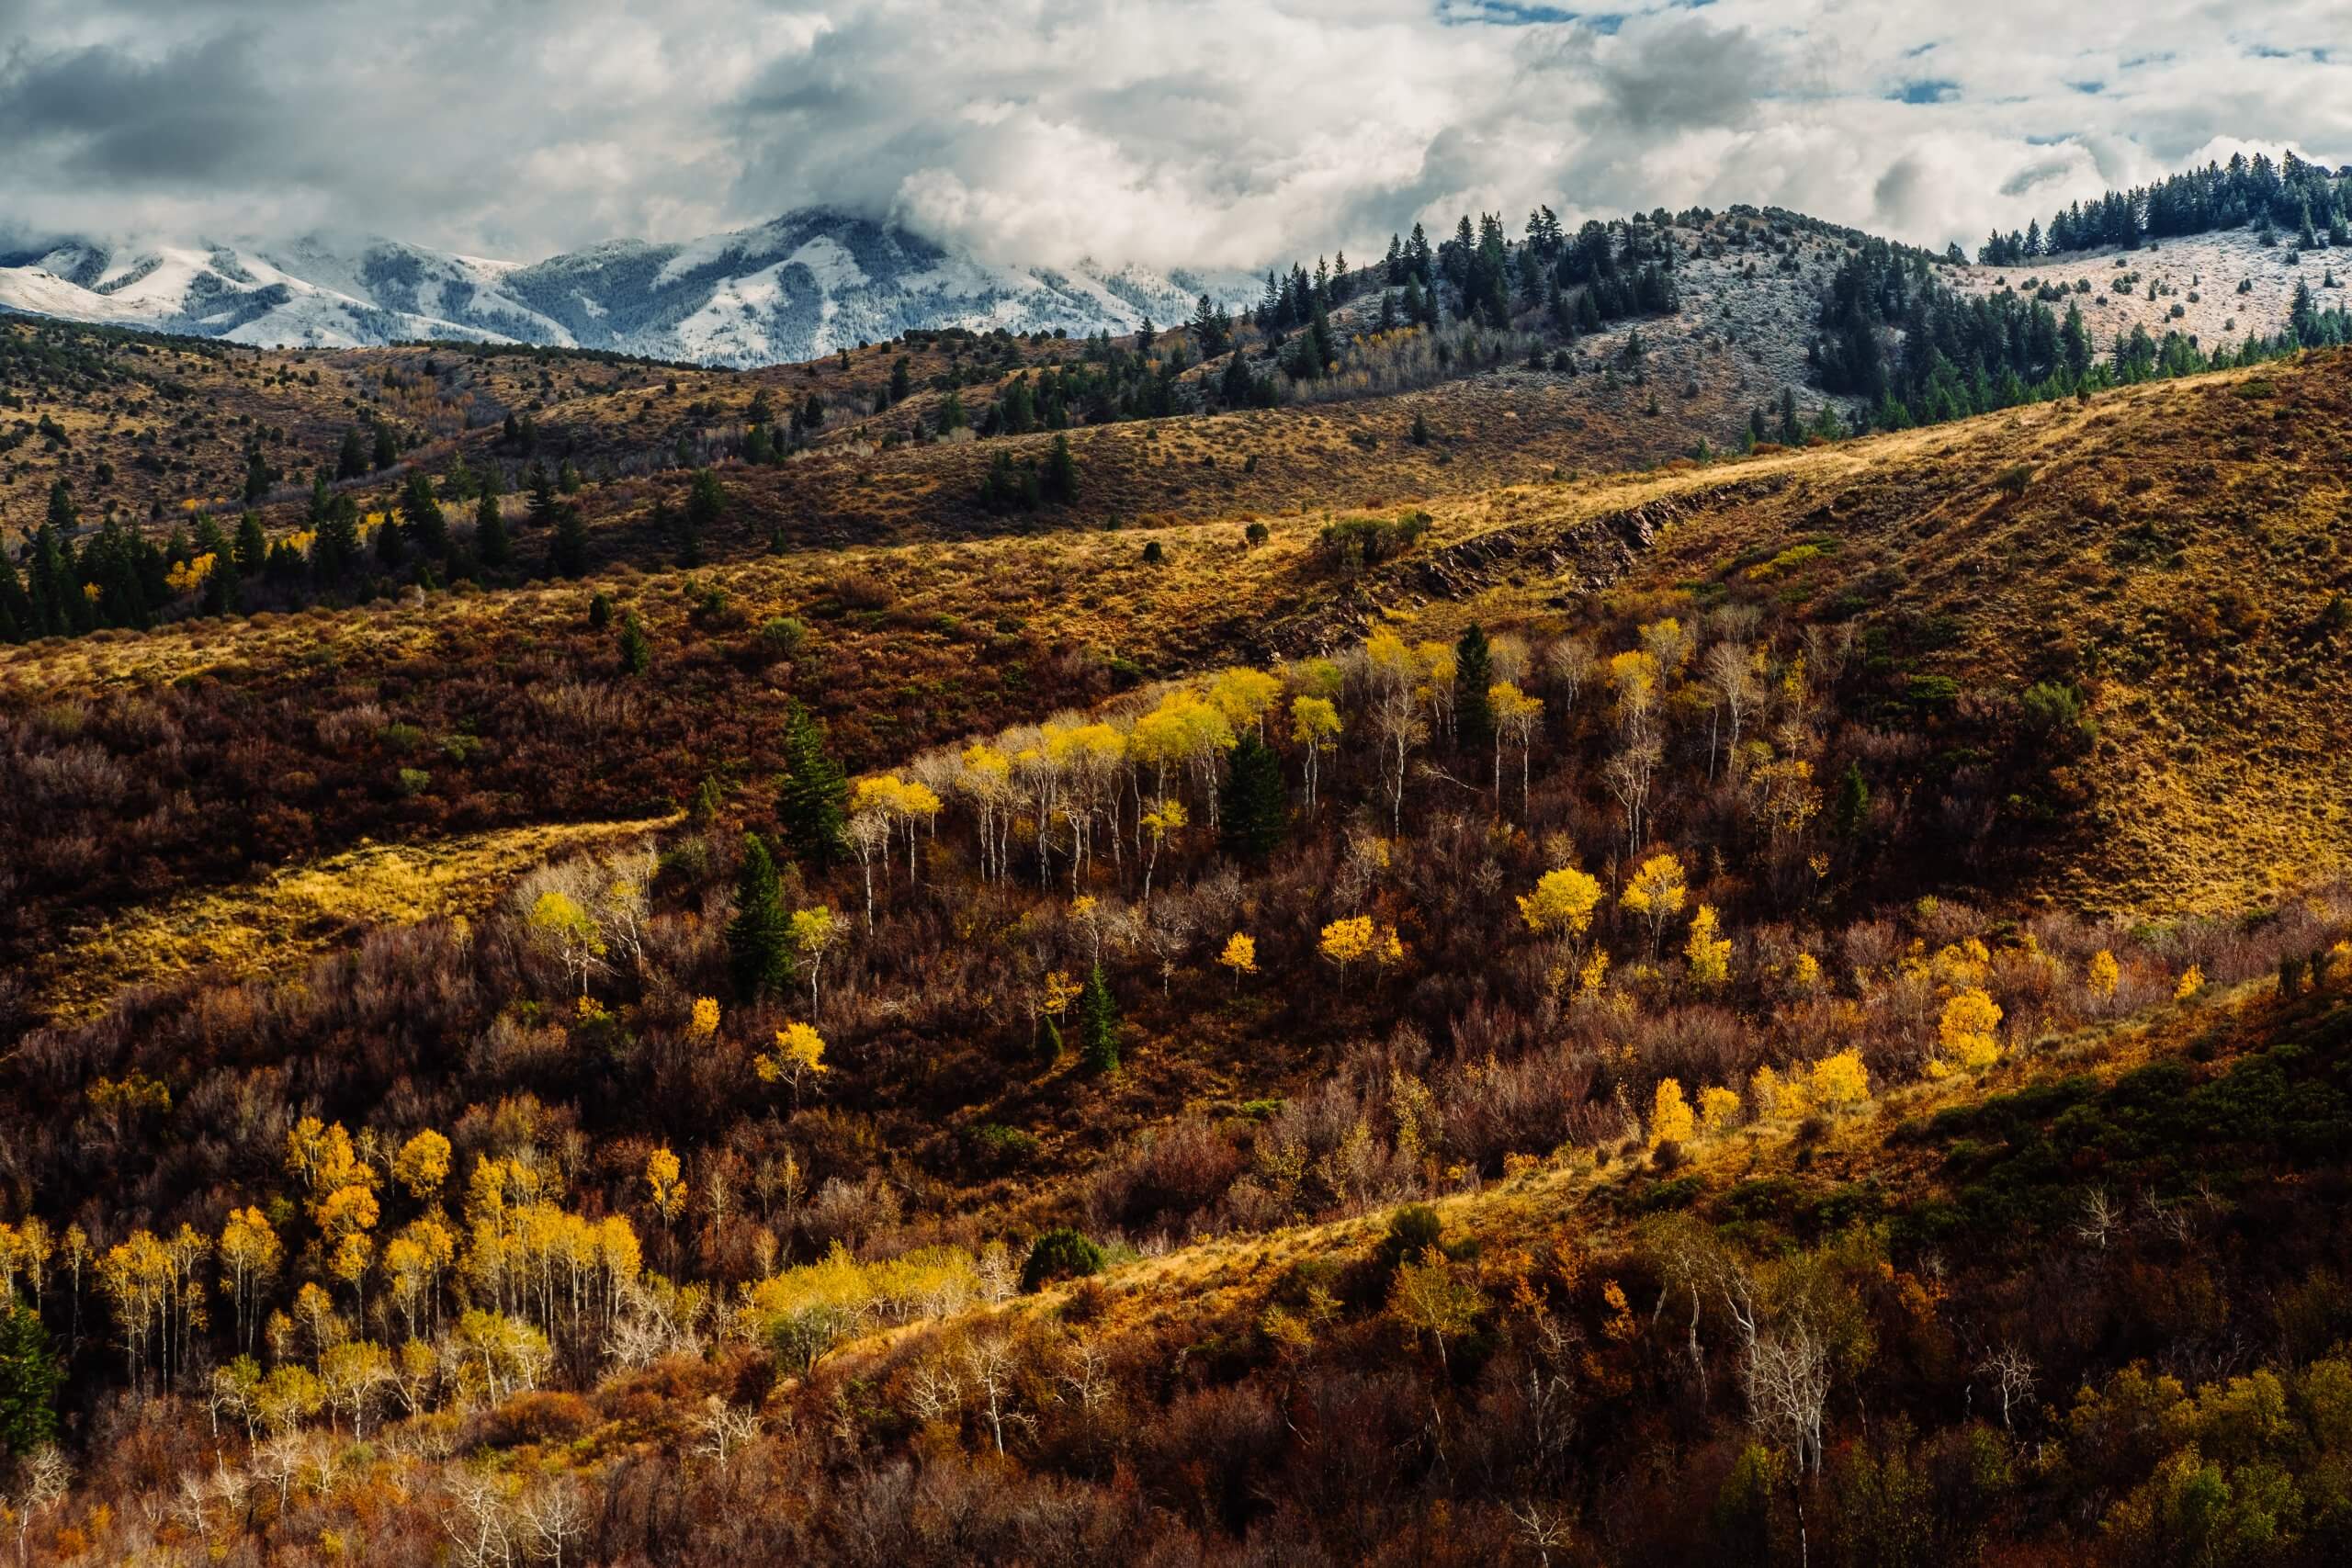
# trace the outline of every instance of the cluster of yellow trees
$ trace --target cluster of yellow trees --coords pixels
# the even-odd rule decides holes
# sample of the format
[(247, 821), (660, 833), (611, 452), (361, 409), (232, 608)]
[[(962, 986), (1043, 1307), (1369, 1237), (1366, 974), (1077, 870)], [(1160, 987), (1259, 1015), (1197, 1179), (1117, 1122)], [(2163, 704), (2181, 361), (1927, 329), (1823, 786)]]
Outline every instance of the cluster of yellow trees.
[[(215, 1238), (185, 1225), (168, 1237), (141, 1228), (97, 1255), (76, 1226), (60, 1245), (37, 1219), (0, 1229), (0, 1296), (23, 1280), (36, 1300), (61, 1253), (78, 1295), (86, 1270), (108, 1305), (133, 1388), (173, 1384), (193, 1365), (192, 1349), (218, 1302), (231, 1312), (238, 1356), (212, 1374), (213, 1411), (254, 1431), (278, 1431), (324, 1412), (348, 1416), (356, 1432), (390, 1398), (413, 1410), (435, 1393), (494, 1399), (537, 1383), (563, 1345), (594, 1357), (639, 1296), (644, 1258), (636, 1229), (619, 1214), (590, 1219), (560, 1205), (559, 1181), (535, 1151), (477, 1158), (466, 1179), (459, 1215), (452, 1219), (442, 1203), (453, 1168), (449, 1140), (428, 1128), (394, 1149), (335, 1123), (304, 1116), (287, 1135), (283, 1165), (300, 1202), (232, 1208)], [(675, 1155), (659, 1148), (648, 1162), (648, 1206), (666, 1224), (679, 1216), (686, 1192)], [(269, 1305), (289, 1261), (287, 1235), (300, 1215), (310, 1227), (296, 1260), (307, 1275), (283, 1307)], [(396, 1189), (413, 1213), (398, 1230), (382, 1236), (386, 1197)], [(368, 1336), (371, 1325), (401, 1339), (397, 1350)]]
[(1718, 1135), (1738, 1124), (1745, 1110), (1758, 1123), (1786, 1123), (1815, 1114), (1837, 1116), (1868, 1101), (1870, 1078), (1858, 1051), (1848, 1049), (1822, 1057), (1806, 1067), (1782, 1073), (1769, 1066), (1759, 1066), (1751, 1077), (1746, 1100), (1735, 1088), (1703, 1086), (1695, 1107), (1687, 1099), (1680, 1081), (1673, 1077), (1663, 1078), (1655, 1089), (1649, 1131), (1651, 1147), (1666, 1142), (1689, 1143), (1695, 1135)]
[[(1061, 874), (1074, 893), (1106, 849), (1119, 875), (1132, 872), (1148, 886), (1161, 850), (1196, 823), (1217, 829), (1222, 762), (1245, 736), (1294, 748), (1307, 813), (1318, 809), (1323, 765), (1349, 731), (1341, 703), (1351, 699), (1378, 743), (1396, 829), (1410, 757), (1455, 721), (1457, 661), (1453, 646), (1438, 640), (1409, 645), (1384, 629), (1341, 660), (1308, 659), (1263, 671), (1240, 666), (1158, 691), (1148, 705), (1091, 717), (1070, 714), (915, 760), (905, 772), (860, 780), (853, 792), (851, 840), (863, 860), (882, 856), (894, 832), (906, 834), (911, 857), (915, 829), (931, 827), (947, 799), (964, 802), (972, 818), (981, 874), (998, 881), (1012, 876), (1016, 833), (1027, 837), (1041, 886)], [(1498, 639), (1498, 665), (1514, 672), (1488, 689), (1498, 733), (1493, 772), (1498, 795), (1506, 745), (1520, 752), (1523, 797), (1544, 705), (1521, 689), (1529, 658), (1515, 639)]]

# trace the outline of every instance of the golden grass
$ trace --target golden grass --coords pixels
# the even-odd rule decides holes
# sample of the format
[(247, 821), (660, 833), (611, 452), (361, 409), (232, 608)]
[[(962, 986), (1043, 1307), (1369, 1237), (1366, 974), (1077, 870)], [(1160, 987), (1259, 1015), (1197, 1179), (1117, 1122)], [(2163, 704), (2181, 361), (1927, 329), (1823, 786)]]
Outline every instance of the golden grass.
[(355, 931), (465, 914), (484, 908), (519, 874), (539, 864), (593, 845), (641, 836), (675, 823), (672, 817), (617, 822), (540, 825), (455, 837), (423, 846), (366, 843), (323, 860), (280, 869), (256, 883), (197, 894), (126, 912), (53, 954), (40, 968), (45, 1004), (62, 1020), (92, 1015), (126, 986), (171, 982), (207, 970), (246, 980), (283, 973), (348, 940)]

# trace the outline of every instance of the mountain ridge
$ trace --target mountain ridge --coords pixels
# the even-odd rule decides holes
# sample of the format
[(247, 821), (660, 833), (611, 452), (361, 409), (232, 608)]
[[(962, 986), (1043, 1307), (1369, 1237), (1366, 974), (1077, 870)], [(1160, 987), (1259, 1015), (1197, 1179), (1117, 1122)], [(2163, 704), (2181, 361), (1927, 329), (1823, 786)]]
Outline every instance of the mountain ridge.
[(267, 347), (366, 347), (428, 338), (587, 348), (734, 367), (796, 362), (914, 330), (948, 328), (1133, 332), (1147, 316), (1181, 320), (1203, 292), (1237, 301), (1255, 285), (1238, 276), (1083, 261), (1067, 267), (996, 263), (890, 224), (818, 206), (787, 213), (763, 223), (673, 243), (618, 238), (526, 264), (469, 256), (379, 236), (309, 234), (280, 241), (114, 243), (76, 236), (0, 257), (0, 311), (168, 332)]

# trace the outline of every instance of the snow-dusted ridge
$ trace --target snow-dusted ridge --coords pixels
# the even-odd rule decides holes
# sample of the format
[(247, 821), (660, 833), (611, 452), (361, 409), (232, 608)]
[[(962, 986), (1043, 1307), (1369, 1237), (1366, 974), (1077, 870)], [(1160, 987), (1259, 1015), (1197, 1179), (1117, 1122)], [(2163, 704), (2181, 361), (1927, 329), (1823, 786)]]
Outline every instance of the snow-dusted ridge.
[(0, 310), (178, 333), (267, 346), (357, 346), (423, 338), (498, 341), (604, 349), (659, 358), (738, 366), (798, 361), (914, 329), (948, 327), (1131, 332), (1147, 314), (1163, 324), (1186, 318), (1202, 291), (1236, 305), (1256, 297), (1252, 279), (1083, 264), (1066, 269), (1007, 265), (871, 220), (819, 208), (677, 245), (618, 240), (526, 265), (444, 253), (380, 238), (317, 235), (234, 245), (201, 242), (113, 245), (75, 239), (0, 266)]

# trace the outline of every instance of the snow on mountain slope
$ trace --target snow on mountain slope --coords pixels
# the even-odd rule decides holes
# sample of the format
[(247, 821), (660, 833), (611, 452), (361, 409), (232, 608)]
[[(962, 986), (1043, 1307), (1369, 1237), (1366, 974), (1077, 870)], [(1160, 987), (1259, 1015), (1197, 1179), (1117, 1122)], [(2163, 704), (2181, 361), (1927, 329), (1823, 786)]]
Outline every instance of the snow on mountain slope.
[(1132, 332), (1147, 314), (1164, 323), (1186, 318), (1202, 291), (1233, 304), (1254, 298), (1255, 280), (1081, 265), (1067, 270), (997, 265), (894, 227), (829, 210), (812, 209), (678, 245), (618, 240), (526, 265), (457, 255), (389, 241), (314, 236), (248, 247), (178, 243), (118, 250), (92, 241), (69, 241), (22, 265), (0, 266), (0, 310), (219, 337), (252, 344), (345, 346), (429, 337), (548, 344), (741, 367), (810, 358), (861, 341), (885, 341), (908, 330), (945, 327)]

